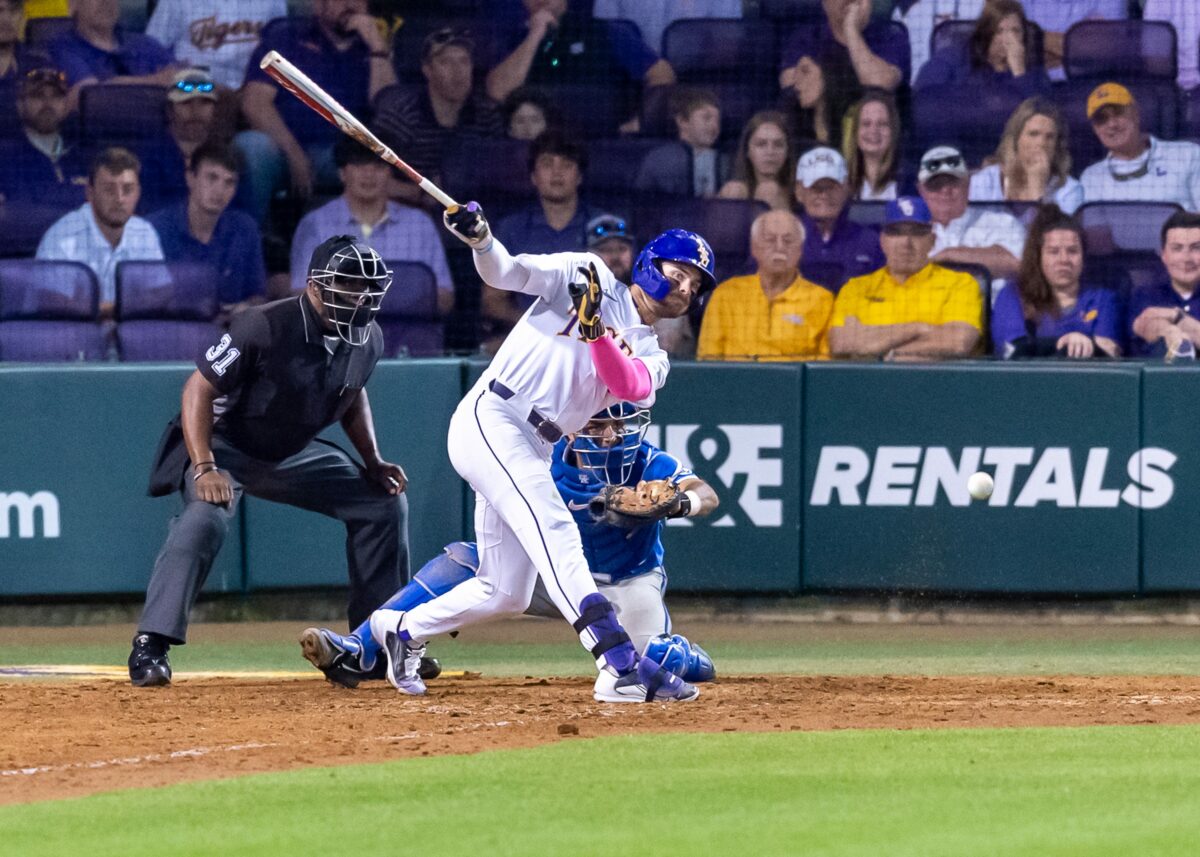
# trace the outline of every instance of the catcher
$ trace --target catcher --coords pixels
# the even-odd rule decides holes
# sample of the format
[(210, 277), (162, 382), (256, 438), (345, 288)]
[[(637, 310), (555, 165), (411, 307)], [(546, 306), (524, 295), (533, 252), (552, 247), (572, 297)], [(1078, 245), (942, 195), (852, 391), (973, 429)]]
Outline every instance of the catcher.
[[(558, 489), (579, 527), (585, 555), (600, 592), (615, 605), (618, 617), (638, 650), (691, 683), (714, 679), (716, 670), (704, 650), (672, 632), (670, 616), (663, 599), (667, 583), (661, 532), (666, 518), (707, 516), (720, 504), (714, 489), (676, 459), (644, 440), (650, 412), (623, 402), (595, 415), (580, 432), (560, 440), (554, 449), (551, 472)], [(347, 637), (323, 628), (308, 628), (300, 638), (302, 653), (331, 681), (351, 688), (369, 676), (380, 650), (366, 622)], [(406, 611), (441, 594), (473, 576), (479, 565), (475, 543), (453, 542), (425, 566), (381, 607)], [(527, 614), (561, 618), (539, 581)], [(434, 658), (423, 659), (422, 678), (433, 678), (439, 669)]]

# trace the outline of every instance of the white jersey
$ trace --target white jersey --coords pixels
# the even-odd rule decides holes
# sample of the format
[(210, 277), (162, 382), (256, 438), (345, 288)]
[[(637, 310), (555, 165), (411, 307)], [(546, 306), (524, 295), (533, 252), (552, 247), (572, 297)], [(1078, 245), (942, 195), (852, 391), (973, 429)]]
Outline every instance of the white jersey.
[(584, 280), (578, 269), (594, 264), (599, 275), (603, 297), (600, 310), (603, 323), (625, 352), (640, 359), (651, 373), (652, 389), (648, 397), (635, 403), (648, 408), (654, 403), (655, 391), (664, 384), (669, 370), (668, 354), (660, 347), (655, 330), (641, 320), (628, 287), (617, 280), (597, 255), (585, 253), (510, 256), (499, 241), (494, 241), (487, 253), (475, 253), (477, 267), (487, 284), (538, 298), (514, 327), (476, 387), (484, 387), (494, 379), (519, 394), (533, 409), (567, 433), (577, 431), (596, 413), (620, 401), (611, 394), (595, 368), (589, 346), (581, 338), (567, 285)]
[(1162, 141), (1150, 135), (1148, 149), (1132, 161), (1110, 156), (1084, 170), (1081, 177), (1086, 202), (1109, 201), (1146, 201), (1176, 203), (1191, 212), (1200, 211), (1200, 145), (1184, 141)]
[(239, 89), (243, 82), (248, 61), (259, 41), (260, 32), (267, 22), (275, 18), (286, 17), (288, 13), (286, 0), (160, 0), (146, 27), (146, 33), (168, 48), (179, 62), (208, 68), (215, 82), (231, 89)]

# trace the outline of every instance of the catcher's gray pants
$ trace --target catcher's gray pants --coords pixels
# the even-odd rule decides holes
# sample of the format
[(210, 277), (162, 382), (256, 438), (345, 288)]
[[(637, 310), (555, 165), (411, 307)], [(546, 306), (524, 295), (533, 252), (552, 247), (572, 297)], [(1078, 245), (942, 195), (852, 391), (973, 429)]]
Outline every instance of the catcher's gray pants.
[(346, 546), (350, 586), (348, 617), (351, 630), (367, 619), (374, 608), (388, 598), (410, 574), (407, 535), (407, 500), (404, 494), (393, 496), (368, 480), (363, 470), (339, 447), (315, 440), (297, 454), (277, 463), (249, 457), (214, 435), (212, 445), (215, 461), (233, 484), (234, 498), (227, 508), (198, 500), (190, 471), (183, 478), (184, 509), (170, 523), (168, 537), (156, 560), (138, 630), (162, 635), (177, 643), (185, 643), (189, 613), (220, 549), (242, 494), (295, 506), (341, 520), (347, 528)]
[[(663, 599), (668, 580), (663, 569), (659, 567), (648, 572), (624, 579), (616, 583), (605, 583), (597, 581), (597, 588), (602, 595), (613, 603), (618, 620), (629, 635), (639, 654), (644, 651), (647, 643), (653, 636), (671, 633), (671, 620)], [(525, 612), (529, 615), (558, 619), (561, 615), (550, 599), (543, 583), (538, 580), (530, 606)]]

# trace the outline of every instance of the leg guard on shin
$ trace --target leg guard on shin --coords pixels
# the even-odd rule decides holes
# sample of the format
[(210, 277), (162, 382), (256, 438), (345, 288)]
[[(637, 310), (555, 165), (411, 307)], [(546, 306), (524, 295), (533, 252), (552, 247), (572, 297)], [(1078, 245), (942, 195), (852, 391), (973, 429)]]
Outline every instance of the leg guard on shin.
[(642, 656), (654, 661), (672, 673), (691, 683), (711, 681), (716, 677), (715, 667), (709, 655), (699, 646), (691, 643), (681, 635), (668, 635), (664, 634), (650, 639)]
[(596, 643), (589, 649), (601, 669), (608, 665), (620, 676), (628, 674), (636, 667), (637, 654), (628, 635), (617, 620), (613, 606), (603, 595), (597, 593), (586, 596), (580, 606), (580, 617), (572, 624), (577, 633), (582, 636), (586, 631), (596, 638)]

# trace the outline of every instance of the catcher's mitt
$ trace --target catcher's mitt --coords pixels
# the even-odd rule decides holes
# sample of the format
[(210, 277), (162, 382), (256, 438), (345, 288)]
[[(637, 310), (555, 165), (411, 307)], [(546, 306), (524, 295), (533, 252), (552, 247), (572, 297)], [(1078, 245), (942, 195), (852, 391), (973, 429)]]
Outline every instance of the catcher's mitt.
[(666, 480), (640, 481), (636, 487), (620, 486), (608, 486), (589, 503), (590, 514), (595, 521), (632, 530), (678, 513), (683, 495), (676, 485)]

